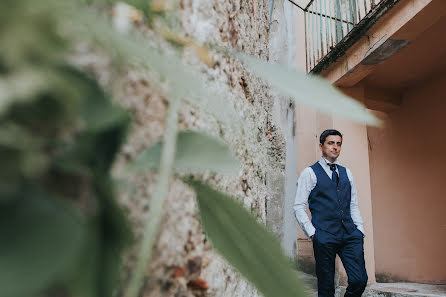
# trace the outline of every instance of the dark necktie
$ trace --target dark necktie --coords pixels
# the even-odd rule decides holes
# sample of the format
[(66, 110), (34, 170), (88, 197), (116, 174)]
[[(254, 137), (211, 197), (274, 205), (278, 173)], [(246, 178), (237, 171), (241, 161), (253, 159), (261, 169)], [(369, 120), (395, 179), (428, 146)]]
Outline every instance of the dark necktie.
[(336, 182), (337, 185), (339, 182), (339, 177), (336, 171), (336, 164), (332, 164), (328, 163), (329, 167), (330, 165), (330, 169), (332, 172), (332, 180)]

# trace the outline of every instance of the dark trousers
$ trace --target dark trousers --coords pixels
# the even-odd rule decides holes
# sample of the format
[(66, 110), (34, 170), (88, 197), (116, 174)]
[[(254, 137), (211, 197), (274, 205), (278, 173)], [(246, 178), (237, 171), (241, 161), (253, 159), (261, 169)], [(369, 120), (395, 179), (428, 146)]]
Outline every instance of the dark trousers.
[(336, 253), (340, 256), (348, 277), (348, 286), (346, 290), (345, 297), (360, 297), (365, 289), (368, 279), (364, 259), (363, 234), (357, 229), (349, 234), (344, 229), (336, 235), (317, 229), (313, 239), (313, 246), (316, 263), (316, 271), (318, 282), (318, 297), (333, 297), (335, 293), (334, 281), (335, 269), (335, 263)]

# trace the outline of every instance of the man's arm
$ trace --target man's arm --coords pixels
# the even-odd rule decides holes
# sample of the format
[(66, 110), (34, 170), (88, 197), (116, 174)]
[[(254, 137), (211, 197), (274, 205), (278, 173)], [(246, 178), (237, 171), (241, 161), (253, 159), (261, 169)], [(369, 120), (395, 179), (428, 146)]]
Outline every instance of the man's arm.
[(306, 212), (306, 206), (310, 192), (312, 191), (316, 184), (316, 177), (313, 171), (310, 167), (306, 167), (302, 172), (297, 182), (297, 187), (294, 205), (293, 207), (297, 221), (300, 226), (308, 238), (311, 239), (315, 232), (315, 229), (310, 220)]
[(357, 228), (365, 235), (362, 216), (361, 216), (358, 202), (358, 198), (357, 191), (351, 171), (347, 168), (347, 174), (351, 184), (351, 206), (350, 204), (351, 216), (353, 221)]

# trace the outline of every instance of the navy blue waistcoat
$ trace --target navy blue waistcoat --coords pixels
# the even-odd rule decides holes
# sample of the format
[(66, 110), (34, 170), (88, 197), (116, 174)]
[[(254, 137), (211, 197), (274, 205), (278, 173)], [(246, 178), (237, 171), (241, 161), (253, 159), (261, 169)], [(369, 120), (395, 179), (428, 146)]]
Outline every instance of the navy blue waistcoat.
[(339, 233), (344, 226), (348, 233), (353, 232), (356, 228), (351, 217), (350, 207), (351, 197), (351, 185), (347, 175), (346, 168), (338, 165), (339, 177), (339, 183), (338, 185), (329, 177), (320, 164), (317, 162), (311, 166), (317, 178), (317, 182), (315, 187), (310, 193), (308, 201), (310, 210), (312, 215), (312, 223), (316, 229), (320, 229), (333, 234)]

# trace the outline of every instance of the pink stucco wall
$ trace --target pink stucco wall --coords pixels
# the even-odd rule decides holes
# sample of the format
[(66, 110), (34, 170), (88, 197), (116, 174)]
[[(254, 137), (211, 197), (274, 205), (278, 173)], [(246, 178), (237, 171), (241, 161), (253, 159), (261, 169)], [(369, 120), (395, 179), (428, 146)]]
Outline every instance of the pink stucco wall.
[[(297, 161), (299, 170), (318, 157), (317, 136), (324, 128), (337, 128), (346, 135), (340, 161), (353, 171), (360, 192), (359, 203), (368, 235), (365, 242), (367, 267), (370, 276), (376, 273), (377, 281), (408, 281), (434, 283), (446, 283), (446, 191), (442, 188), (445, 183), (446, 159), (441, 153), (446, 149), (446, 104), (445, 39), (438, 36), (444, 36), (444, 26), (446, 18), (445, 0), (405, 0), (399, 2), (383, 17), (353, 46), (344, 55), (326, 69), (321, 74), (353, 98), (362, 102), (369, 108), (387, 112), (374, 112), (386, 122), (384, 128), (367, 128), (321, 114), (303, 106), (297, 105)], [(387, 39), (411, 41), (409, 45), (384, 62), (374, 65), (361, 64), (363, 59)], [(311, 259), (311, 244), (299, 233), (299, 259)], [(297, 48), (297, 54), (303, 56), (302, 46)]]
[(377, 281), (396, 281), (400, 280), (417, 282), (440, 283), (446, 282), (446, 193), (445, 188), (446, 156), (442, 156), (446, 151), (445, 119), (446, 115), (446, 74), (413, 87), (404, 93), (402, 106), (390, 114), (376, 113), (387, 122), (385, 128), (368, 128), (373, 220), (375, 261)]

